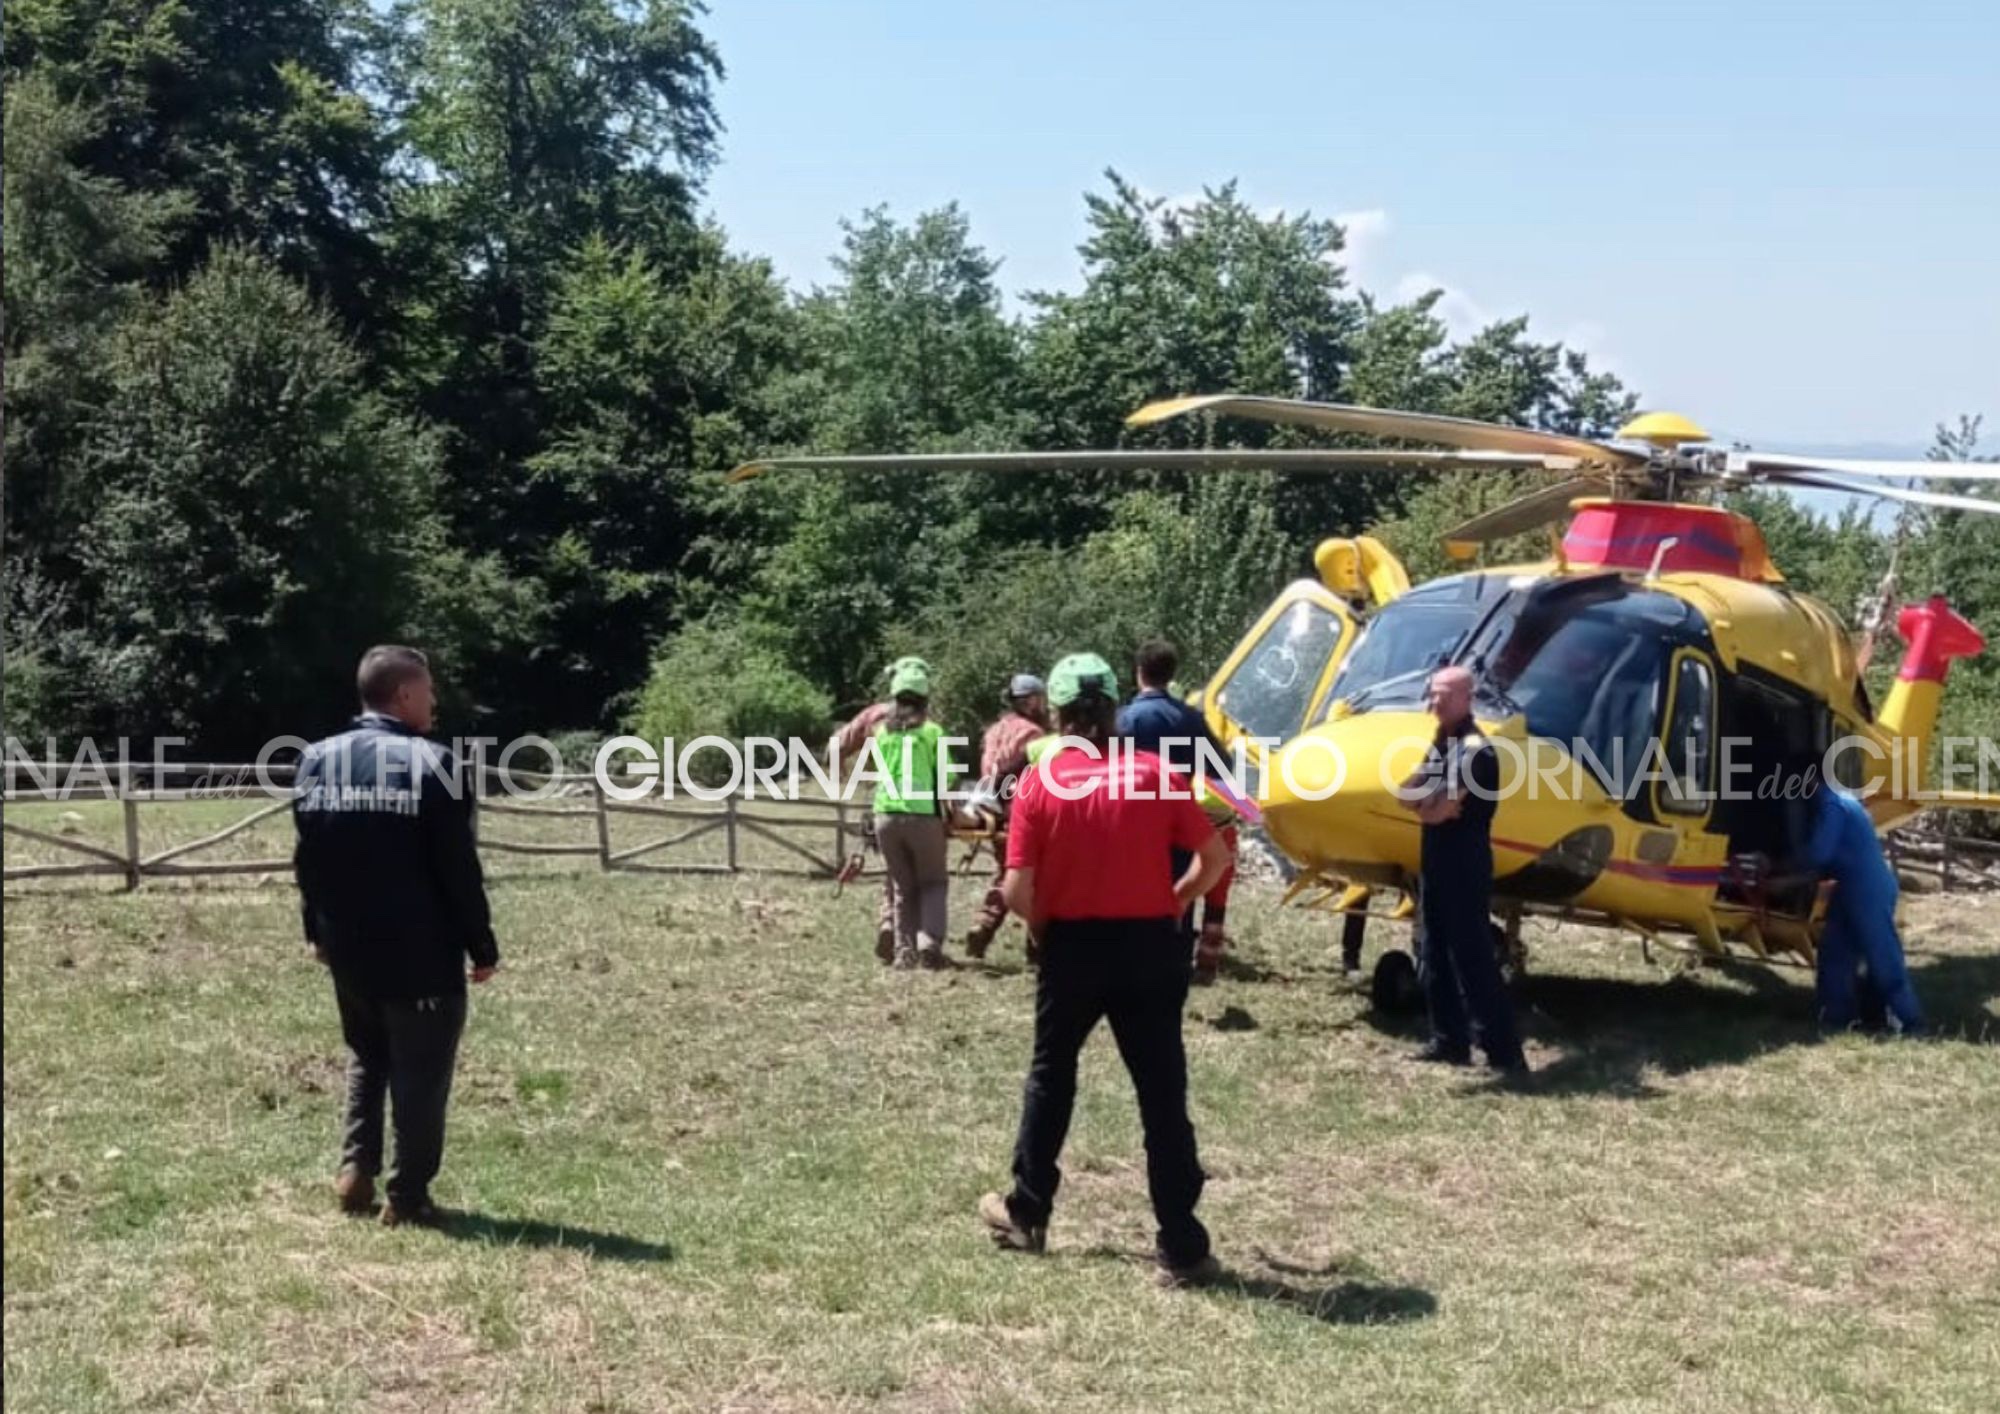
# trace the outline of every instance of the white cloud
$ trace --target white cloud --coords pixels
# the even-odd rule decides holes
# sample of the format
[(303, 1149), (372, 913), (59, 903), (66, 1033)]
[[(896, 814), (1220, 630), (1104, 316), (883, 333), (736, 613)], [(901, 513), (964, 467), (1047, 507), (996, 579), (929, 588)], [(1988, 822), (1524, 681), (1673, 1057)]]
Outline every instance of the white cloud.
[(1384, 209), (1377, 208), (1339, 213), (1334, 218), (1345, 232), (1345, 248), (1337, 258), (1348, 270), (1351, 283), (1365, 289), (1377, 284), (1381, 273), (1378, 266), (1391, 226), (1389, 215)]
[[(1443, 292), (1433, 310), (1454, 340), (1463, 340), (1494, 323), (1523, 312), (1530, 313), (1529, 337), (1536, 340), (1551, 340), (1587, 354), (1601, 369), (1610, 353), (1605, 326), (1586, 319), (1553, 330), (1533, 320), (1531, 311), (1496, 311), (1464, 289), (1430, 271), (1418, 270), (1402, 274), (1388, 286), (1390, 297), (1397, 303), (1412, 301), (1435, 289)], [(1379, 293), (1383, 282), (1356, 278), (1361, 287)]]
[(1492, 314), (1472, 296), (1441, 278), (1426, 271), (1415, 271), (1402, 276), (1393, 287), (1393, 299), (1399, 303), (1409, 302), (1435, 290), (1443, 292), (1433, 310), (1454, 340), (1464, 339), (1495, 321)]

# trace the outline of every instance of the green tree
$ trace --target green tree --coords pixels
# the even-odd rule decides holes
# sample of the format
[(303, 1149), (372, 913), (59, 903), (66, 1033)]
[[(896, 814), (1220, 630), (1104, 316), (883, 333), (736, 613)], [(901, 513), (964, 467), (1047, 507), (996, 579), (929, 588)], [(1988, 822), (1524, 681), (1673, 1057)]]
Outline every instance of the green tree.
[[(1017, 406), (1019, 355), (1016, 332), (1002, 314), (994, 261), (972, 241), (968, 222), (955, 207), (899, 224), (878, 209), (845, 226), (838, 282), (807, 297), (799, 311), (803, 365), (787, 385), (809, 411), (803, 432), (810, 449), (825, 451), (960, 449), (1015, 444), (1026, 429)], [(886, 633), (961, 575), (985, 572), (970, 559), (979, 544), (1005, 539), (993, 522), (1012, 516), (1016, 525), (1034, 520), (1019, 498), (1025, 488), (969, 477), (837, 474), (770, 478), (736, 496), (735, 525), (755, 528), (767, 547), (745, 585), (746, 613), (753, 632), (843, 704), (864, 698), (880, 665)]]
[(434, 418), (452, 430), (448, 458), (460, 531), (519, 560), (543, 534), (527, 508), (527, 464), (556, 430), (538, 385), (535, 358), (571, 266), (593, 237), (616, 238), (673, 282), (703, 256), (692, 208), (696, 181), (712, 160), (716, 126), (709, 85), (721, 70), (713, 49), (692, 25), (693, 7), (663, 0), (410, 0), (397, 8), (408, 149), (393, 235), (397, 258), (423, 292), (403, 352), (415, 395)]
[(75, 678), (90, 707), (83, 723), (100, 731), (180, 734), (219, 751), (251, 749), (272, 732), (324, 727), (343, 705), (355, 658), (369, 642), (402, 636), (418, 621), (428, 559), (441, 553), (429, 504), (434, 455), (431, 439), (365, 389), (361, 358), (304, 291), (255, 254), (227, 248), (160, 308), (132, 318), (110, 347), (106, 402), (80, 429), (79, 475), (95, 513), (80, 546), (79, 636), (66, 644)]
[(160, 282), (182, 279), (200, 266), (213, 246), (226, 242), (256, 248), (327, 301), (351, 330), (376, 331), (392, 302), (377, 236), (384, 204), (389, 142), (382, 116), (366, 96), (379, 52), (377, 23), (365, 0), (20, 0), (5, 15), (7, 87), (30, 72), (96, 116), (95, 131), (77, 154), (82, 168), (133, 193), (186, 200), (190, 210), (151, 271)]
[(1080, 292), (1030, 295), (1037, 314), (1030, 340), (1030, 369), (1046, 424), (1058, 446), (1108, 446), (1121, 438), (1124, 417), (1144, 402), (1174, 393), (1225, 390), (1324, 399), (1337, 396), (1360, 319), (1338, 259), (1345, 237), (1337, 223), (1305, 214), (1262, 216), (1239, 197), (1234, 182), (1205, 192), (1202, 201), (1180, 208), (1146, 196), (1115, 172), (1106, 173), (1110, 192), (1086, 196), (1090, 234), (1082, 246), (1084, 283)]
[(821, 376), (822, 400), (813, 417), (814, 446), (823, 451), (942, 450), (1026, 431), (1018, 422), (1019, 345), (1016, 330), (1002, 315), (997, 262), (973, 241), (967, 217), (953, 205), (919, 214), (908, 226), (898, 224), (883, 207), (869, 210), (857, 221), (842, 222), (842, 252), (833, 262), (841, 279), (805, 299), (801, 312), (807, 358)]
[(10, 598), (24, 575), (64, 578), (75, 528), (83, 513), (68, 482), (78, 417), (101, 396), (103, 340), (144, 293), (141, 282), (187, 208), (179, 196), (143, 196), (80, 164), (79, 154), (99, 139), (102, 115), (81, 101), (64, 99), (46, 74), (35, 72), (9, 82), (5, 97), (4, 205), (6, 341), (6, 517), (14, 540)]
[(791, 313), (765, 265), (730, 256), (718, 231), (709, 230), (702, 266), (675, 283), (642, 253), (592, 236), (560, 271), (551, 310), (536, 347), (536, 390), (551, 426), (543, 448), (528, 458), (527, 512), (533, 523), (558, 529), (553, 539), (530, 552), (523, 563), (547, 595), (551, 644), (521, 666), (513, 690), (526, 695), (548, 719), (568, 725), (601, 725), (614, 698), (637, 687), (645, 676), (651, 637), (681, 616), (676, 592), (689, 574), (686, 562), (719, 494), (711, 467), (741, 454), (764, 423), (760, 395), (789, 355)]
[[(1900, 577), (1910, 598), (1942, 593), (1985, 634), (1987, 652), (1956, 665), (1945, 696), (1939, 735), (2000, 737), (2000, 516), (1939, 508), (1911, 514), (1911, 542)], [(2000, 462), (2000, 456), (1980, 456), (1982, 418), (1963, 415), (1955, 424), (1937, 427), (1931, 454), (1937, 460)], [(1981, 489), (1966, 482), (1936, 483), (1937, 488), (1962, 495)], [(1988, 816), (1984, 826), (1991, 831), (1995, 822)]]
[[(828, 698), (792, 666), (748, 637), (734, 620), (719, 618), (690, 624), (663, 642), (644, 687), (626, 718), (625, 730), (655, 744), (671, 738), (679, 747), (704, 734), (740, 741), (751, 736), (816, 740), (830, 727)], [(691, 769), (718, 765), (702, 756), (691, 761)]]
[(1614, 376), (1591, 373), (1586, 355), (1557, 343), (1540, 344), (1527, 337), (1527, 316), (1493, 323), (1445, 354), (1439, 368), (1447, 388), (1438, 410), (1455, 415), (1588, 436), (1610, 436), (1634, 413), (1638, 402)]
[(1032, 545), (997, 554), (984, 574), (940, 587), (938, 596), (888, 633), (889, 651), (923, 653), (933, 663), (939, 703), (952, 722), (970, 729), (997, 714), (1000, 687), (1017, 671), (1044, 673), (1065, 653), (1096, 650), (1117, 667), (1125, 690), (1132, 689), (1132, 659), (1139, 642), (1158, 635), (1170, 636), (1181, 650), (1183, 679), (1191, 685), (1205, 681), (1281, 586), (1307, 569), (1277, 529), (1255, 476), (1219, 476), (1199, 484), (1189, 504), (1162, 492), (1135, 492), (1118, 503), (1110, 526), (1072, 546)]

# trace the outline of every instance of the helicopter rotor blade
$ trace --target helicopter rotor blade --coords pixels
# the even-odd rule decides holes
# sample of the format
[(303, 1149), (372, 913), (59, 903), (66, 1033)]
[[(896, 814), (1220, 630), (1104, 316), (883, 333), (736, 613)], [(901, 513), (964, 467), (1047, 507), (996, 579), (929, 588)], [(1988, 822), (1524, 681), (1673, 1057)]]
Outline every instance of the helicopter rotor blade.
[(1730, 454), (1728, 463), (1731, 470), (1756, 474), (1778, 472), (1814, 472), (1848, 476), (2000, 483), (2000, 466), (1960, 462), (1916, 460), (1834, 459), (1751, 452)]
[(771, 471), (843, 470), (1032, 472), (1122, 470), (1265, 471), (1328, 472), (1382, 469), (1537, 470), (1567, 472), (1576, 469), (1574, 458), (1499, 452), (1441, 452), (1328, 449), (1233, 449), (1155, 450), (1123, 449), (1107, 451), (1005, 452), (777, 457), (746, 462), (728, 473), (726, 481), (741, 482)]
[(1443, 538), (1448, 553), (1455, 559), (1467, 558), (1483, 543), (1528, 531), (1564, 517), (1576, 498), (1604, 495), (1612, 490), (1610, 483), (1604, 478), (1587, 476), (1573, 479), (1527, 494), (1467, 520), (1445, 532)]
[(1126, 418), (1129, 426), (1148, 426), (1199, 411), (1244, 417), (1267, 422), (1483, 450), (1573, 458), (1579, 466), (1634, 470), (1647, 464), (1646, 455), (1594, 440), (1463, 418), (1261, 396), (1219, 394), (1178, 398), (1149, 403)]
[(1777, 484), (1809, 487), (1945, 509), (2000, 515), (2000, 500), (1847, 479), (1843, 477), (1804, 471), (1772, 471), (1763, 478)]

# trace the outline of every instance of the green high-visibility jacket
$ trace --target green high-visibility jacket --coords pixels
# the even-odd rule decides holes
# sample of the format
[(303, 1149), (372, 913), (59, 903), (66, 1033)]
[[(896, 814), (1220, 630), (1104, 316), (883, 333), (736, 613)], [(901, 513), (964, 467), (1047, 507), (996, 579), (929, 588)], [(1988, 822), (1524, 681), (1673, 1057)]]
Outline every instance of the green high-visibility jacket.
[(943, 806), (938, 793), (943, 789), (946, 776), (942, 726), (928, 720), (916, 727), (898, 730), (886, 724), (877, 731), (876, 740), (885, 777), (877, 786), (872, 807), (877, 814), (942, 814)]

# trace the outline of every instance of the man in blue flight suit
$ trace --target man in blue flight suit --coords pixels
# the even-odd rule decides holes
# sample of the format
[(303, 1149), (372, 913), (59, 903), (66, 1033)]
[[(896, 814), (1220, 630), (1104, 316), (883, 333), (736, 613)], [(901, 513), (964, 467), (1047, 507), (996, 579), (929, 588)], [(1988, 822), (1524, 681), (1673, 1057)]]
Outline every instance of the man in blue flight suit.
[(1416, 1054), (1418, 1060), (1461, 1066), (1470, 1064), (1474, 1032), (1491, 1068), (1509, 1076), (1526, 1073), (1527, 1066), (1491, 933), (1490, 902), (1493, 873), (1491, 830), (1499, 786), (1498, 754), (1477, 730), (1472, 714), (1473, 679), (1466, 669), (1449, 665), (1432, 674), (1427, 692), (1430, 709), (1440, 725), (1422, 766), (1402, 794), (1422, 825), (1419, 958), (1432, 1031), (1432, 1041)]
[(1817, 994), (1821, 1025), (1830, 1030), (1848, 1030), (1861, 1020), (1860, 982), (1864, 967), (1867, 984), (1906, 1036), (1921, 1034), (1925, 1023), (1908, 975), (1894, 917), (1900, 891), (1866, 807), (1858, 798), (1830, 784), (1822, 784), (1815, 793), (1813, 827), (1806, 848), (1808, 866), (1835, 886), (1817, 951)]
[(441, 1163), (448, 1100), (466, 1009), (466, 981), (486, 982), (500, 962), (472, 831), (473, 800), (450, 751), (422, 736), (434, 725), (435, 695), (427, 660), (413, 648), (381, 645), (364, 654), (357, 676), (362, 712), (348, 731), (308, 747), (299, 764), (293, 810), (297, 836), (295, 860), (306, 942), (331, 974), (349, 1060), (342, 1155), (334, 1190), (342, 1211), (370, 1213), (382, 1162), (384, 1096), (392, 1105), (396, 1160), (380, 1217), (384, 1225), (434, 1225), (443, 1217), (428, 1191)]

